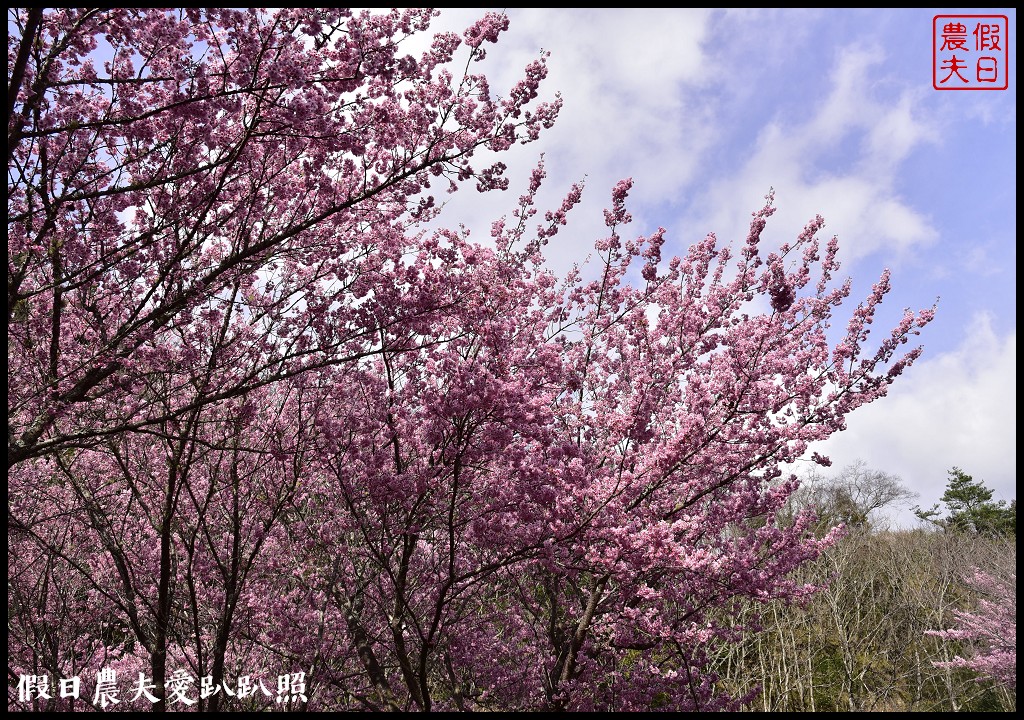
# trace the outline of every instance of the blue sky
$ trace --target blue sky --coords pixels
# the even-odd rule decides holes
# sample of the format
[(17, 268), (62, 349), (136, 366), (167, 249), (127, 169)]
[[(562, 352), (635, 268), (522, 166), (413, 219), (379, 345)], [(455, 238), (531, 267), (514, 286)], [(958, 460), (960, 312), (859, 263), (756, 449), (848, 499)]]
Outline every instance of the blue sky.
[[(547, 93), (562, 92), (565, 105), (555, 129), (509, 159), (512, 190), (483, 197), (465, 191), (453, 197), (445, 223), (464, 222), (483, 238), (492, 219), (509, 211), (540, 151), (544, 152), (549, 176), (547, 204), (554, 207), (571, 183), (586, 177), (585, 200), (551, 252), (551, 264), (560, 269), (585, 257), (601, 231), (601, 213), (618, 178), (634, 177), (630, 208), (636, 234), (666, 226), (670, 254), (683, 254), (688, 245), (713, 230), (721, 240), (744, 238), (750, 214), (774, 186), (778, 211), (769, 224), (769, 237), (791, 240), (817, 212), (826, 218), (824, 237), (839, 235), (845, 272), (854, 279), (853, 300), (863, 298), (884, 267), (892, 268), (894, 287), (876, 331), (885, 333), (905, 307), (924, 308), (939, 299), (937, 318), (922, 337), (926, 355), (880, 401), (851, 415), (848, 428), (823, 447), (838, 468), (860, 458), (870, 467), (899, 475), (927, 507), (941, 497), (950, 467), (959, 466), (1007, 500), (1015, 497), (1016, 283), (1016, 15), (1014, 10), (686, 10), (510, 9), (510, 28), (482, 65), (496, 91), (507, 88), (542, 48), (551, 52)], [(932, 18), (936, 13), (1009, 16), (1009, 88), (1004, 91), (939, 92), (932, 87)], [(464, 29), (484, 10), (445, 10), (434, 28)], [(913, 524), (906, 508), (897, 517), (901, 525)]]

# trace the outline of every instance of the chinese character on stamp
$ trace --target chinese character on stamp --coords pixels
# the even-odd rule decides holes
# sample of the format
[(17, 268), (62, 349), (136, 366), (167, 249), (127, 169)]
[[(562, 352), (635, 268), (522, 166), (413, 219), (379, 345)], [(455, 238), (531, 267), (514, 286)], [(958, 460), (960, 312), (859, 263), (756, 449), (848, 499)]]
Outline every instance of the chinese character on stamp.
[(933, 87), (938, 90), (1004, 90), (1008, 88), (1008, 17), (1004, 15), (936, 15), (933, 19)]

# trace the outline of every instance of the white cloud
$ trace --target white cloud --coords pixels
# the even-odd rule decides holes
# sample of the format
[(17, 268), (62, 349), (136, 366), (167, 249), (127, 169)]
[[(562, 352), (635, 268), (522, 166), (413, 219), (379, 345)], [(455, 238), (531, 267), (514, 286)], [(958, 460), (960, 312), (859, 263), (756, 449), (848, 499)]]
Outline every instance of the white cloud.
[[(710, 15), (707, 11), (639, 9), (630, 10), (584, 11), (572, 9), (540, 10), (510, 11), (511, 25), (509, 35), (514, 50), (534, 53), (539, 46), (551, 50), (549, 88), (561, 90), (565, 103), (561, 117), (547, 139), (553, 172), (573, 181), (585, 173), (601, 182), (614, 181), (634, 171), (652, 172), (642, 192), (669, 196), (694, 174), (700, 151), (713, 137), (711, 118), (683, 112), (683, 89), (705, 84), (706, 59), (703, 48)], [(669, 148), (672, 162), (666, 162)]]
[[(577, 9), (510, 9), (510, 27), (478, 69), (487, 74), (495, 93), (505, 92), (517, 80), (526, 64), (536, 59), (542, 49), (550, 51), (549, 74), (540, 93), (547, 99), (560, 92), (565, 103), (556, 124), (537, 143), (502, 154), (501, 160), (509, 166), (510, 192), (481, 196), (468, 189), (453, 196), (441, 223), (461, 222), (476, 230), (478, 240), (494, 218), (511, 211), (540, 153), (544, 151), (548, 178), (541, 200), (541, 211), (558, 205), (571, 184), (586, 179), (584, 201), (571, 218), (569, 228), (548, 248), (554, 268), (563, 269), (589, 253), (595, 240), (604, 234), (602, 210), (608, 204), (612, 186), (623, 177), (634, 176), (631, 210), (644, 230), (639, 206), (675, 199), (700, 170), (704, 154), (718, 136), (711, 105), (687, 103), (688, 91), (702, 87), (707, 79), (705, 46), (711, 11), (674, 9), (581, 10)], [(435, 30), (445, 27), (460, 30), (481, 15), (483, 11), (444, 11)]]
[(842, 257), (853, 261), (882, 250), (887, 258), (897, 258), (915, 247), (936, 241), (938, 235), (928, 219), (902, 199), (897, 171), (900, 162), (920, 144), (937, 141), (937, 129), (916, 110), (919, 94), (905, 89), (895, 102), (885, 100), (873, 90), (873, 72), (885, 57), (878, 49), (853, 46), (839, 49), (828, 96), (815, 108), (811, 106), (806, 121), (787, 124), (778, 119), (764, 125), (748, 161), (731, 177), (718, 179), (710, 186), (702, 206), (710, 208), (696, 223), (731, 239), (745, 236), (747, 219), (736, 210), (739, 202), (753, 211), (769, 187), (775, 187), (778, 212), (768, 228), (783, 229), (791, 240), (808, 220), (820, 213), (826, 218), (828, 234), (840, 234)]

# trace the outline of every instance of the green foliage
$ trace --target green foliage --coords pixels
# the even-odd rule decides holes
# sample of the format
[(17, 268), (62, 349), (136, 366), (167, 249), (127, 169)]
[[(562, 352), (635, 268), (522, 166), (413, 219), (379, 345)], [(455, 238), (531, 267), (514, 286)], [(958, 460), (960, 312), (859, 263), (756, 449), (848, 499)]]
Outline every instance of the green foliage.
[(916, 507), (914, 513), (923, 520), (940, 526), (950, 531), (982, 534), (1003, 535), (1015, 535), (1016, 527), (1016, 503), (1015, 498), (1009, 505), (1004, 501), (992, 501), (993, 491), (957, 467), (953, 467), (949, 472), (950, 479), (941, 500), (945, 505), (949, 514), (943, 518), (940, 512), (938, 503), (926, 511)]

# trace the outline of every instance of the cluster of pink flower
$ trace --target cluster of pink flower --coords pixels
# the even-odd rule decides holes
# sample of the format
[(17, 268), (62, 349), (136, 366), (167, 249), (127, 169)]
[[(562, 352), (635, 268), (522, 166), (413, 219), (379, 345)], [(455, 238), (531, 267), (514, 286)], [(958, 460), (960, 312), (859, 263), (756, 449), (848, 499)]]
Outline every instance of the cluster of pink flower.
[[(615, 185), (594, 262), (558, 279), (542, 255), (580, 199), (583, 186), (573, 186), (550, 213), (536, 208), (545, 170), (538, 166), (514, 211), (477, 244), (466, 230), (436, 229), (445, 194), (474, 179), (480, 191), (504, 188), (506, 166), (494, 156), (534, 140), (556, 119), (562, 100), (538, 101), (548, 56), (530, 61), (502, 98), (473, 67), (509, 23), (490, 13), (463, 35), (441, 32), (429, 43), (406, 42), (433, 18), (432, 10), (26, 8), (9, 17), (8, 370), (9, 664), (25, 680), (9, 706), (63, 710), (79, 690), (72, 677), (52, 697), (38, 663), (57, 676), (98, 671), (95, 703), (194, 702), (214, 712), (269, 692), (258, 680), (214, 687), (228, 668), (305, 667), (310, 675), (310, 710), (710, 710), (737, 706), (712, 670), (716, 643), (735, 642), (739, 599), (793, 599), (810, 591), (789, 576), (830, 541), (814, 538), (808, 514), (792, 519), (782, 511), (798, 482), (783, 469), (844, 425), (846, 414), (879, 398), (922, 350), (899, 350), (933, 315), (911, 312), (874, 348), (866, 347), (870, 324), (889, 286), (886, 274), (842, 332), (832, 317), (851, 289), (835, 282), (837, 244), (818, 242), (819, 217), (790, 245), (763, 247), (771, 199), (756, 213), (738, 258), (712, 234), (670, 259), (665, 229), (627, 236), (629, 179)], [(305, 700), (302, 674), (279, 677), (277, 699)], [(140, 676), (133, 693), (118, 697), (111, 656), (124, 676)], [(193, 680), (168, 664), (206, 678), (189, 697)]]

